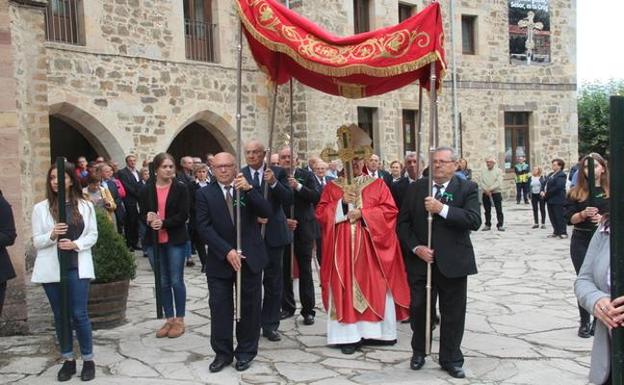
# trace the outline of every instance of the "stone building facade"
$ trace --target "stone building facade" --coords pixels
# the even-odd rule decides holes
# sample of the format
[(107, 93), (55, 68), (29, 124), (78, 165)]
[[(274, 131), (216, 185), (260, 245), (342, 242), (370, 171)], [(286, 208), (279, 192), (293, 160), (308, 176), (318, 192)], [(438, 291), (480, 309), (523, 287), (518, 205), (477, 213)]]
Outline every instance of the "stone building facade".
[[(189, 26), (185, 6), (190, 1), (172, 0), (75, 0), (78, 44), (52, 41), (45, 15), (52, 5), (67, 4), (71, 0), (0, 0), (0, 187), (14, 208), (20, 238), (10, 251), (20, 277), (10, 282), (9, 297), (0, 323), (4, 331), (26, 331), (25, 282), (28, 270), (24, 258), (30, 239), (30, 214), (32, 205), (43, 198), (45, 175), (53, 156), (74, 148), (79, 137), (96, 153), (123, 164), (125, 154), (136, 154), (141, 161), (161, 151), (186, 148), (196, 156), (221, 150), (233, 151), (236, 144), (236, 52), (238, 25), (233, 0), (203, 1), (210, 6), (211, 61), (189, 59)], [(514, 66), (509, 61), (507, 1), (456, 1), (455, 20), (457, 36), (461, 36), (462, 14), (476, 19), (474, 55), (462, 55), (461, 37), (456, 44), (458, 109), (461, 114), (461, 150), (476, 174), (489, 154), (504, 164), (506, 153), (506, 113), (521, 112), (528, 121), (527, 155), (532, 164), (547, 165), (554, 156), (573, 161), (577, 155), (575, 0), (550, 0), (551, 64)], [(335, 143), (335, 129), (343, 123), (358, 122), (358, 107), (369, 108), (375, 150), (385, 162), (401, 158), (405, 152), (403, 110), (418, 111), (418, 86), (410, 86), (383, 96), (352, 100), (325, 95), (295, 82), (294, 98), (295, 146), (302, 160)], [(272, 88), (245, 48), (243, 63), (243, 139), (267, 139)], [(354, 34), (354, 0), (291, 0), (291, 8), (337, 35)], [(371, 29), (398, 23), (399, 0), (370, 0), (367, 5)], [(439, 103), (440, 144), (453, 145), (450, 76), (446, 77)], [(279, 88), (274, 148), (286, 143), (289, 115), (287, 85)], [(428, 0), (400, 0), (400, 4), (422, 10)], [(448, 3), (442, 2), (447, 38), (450, 30)], [(423, 139), (427, 139), (427, 108), (423, 109)], [(60, 145), (50, 138), (61, 135)], [(447, 39), (447, 58), (451, 54)], [(512, 174), (507, 173), (509, 188)]]

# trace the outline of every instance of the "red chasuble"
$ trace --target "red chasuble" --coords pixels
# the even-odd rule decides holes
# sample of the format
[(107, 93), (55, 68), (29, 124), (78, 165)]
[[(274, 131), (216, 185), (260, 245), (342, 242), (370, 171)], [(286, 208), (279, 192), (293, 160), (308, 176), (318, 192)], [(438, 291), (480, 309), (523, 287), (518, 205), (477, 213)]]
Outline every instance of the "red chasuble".
[(342, 188), (333, 182), (328, 184), (324, 189), (316, 209), (316, 215), (321, 225), (322, 237), (322, 257), (321, 275), (322, 297), (325, 309), (330, 313), (332, 318), (342, 323), (354, 323), (360, 321), (378, 322), (383, 320), (385, 309), (387, 290), (391, 291), (395, 304), (397, 320), (407, 319), (409, 315), (410, 294), (403, 260), (396, 233), (396, 223), (398, 212), (390, 191), (382, 179), (365, 178), (361, 192), (361, 204), (362, 218), (353, 226), (347, 221), (336, 224), (336, 215), (337, 205), (343, 194)]

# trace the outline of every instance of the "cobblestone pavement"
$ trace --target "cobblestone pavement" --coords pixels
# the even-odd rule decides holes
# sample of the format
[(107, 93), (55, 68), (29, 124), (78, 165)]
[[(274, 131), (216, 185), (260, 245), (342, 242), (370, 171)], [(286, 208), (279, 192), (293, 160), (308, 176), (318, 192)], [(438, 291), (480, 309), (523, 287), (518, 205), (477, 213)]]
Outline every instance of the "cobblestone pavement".
[[(131, 285), (126, 324), (115, 329), (94, 331), (97, 377), (93, 384), (176, 385), (201, 384), (413, 384), (563, 384), (587, 384), (591, 340), (577, 337), (578, 313), (573, 292), (574, 272), (569, 257), (569, 240), (546, 239), (552, 228), (531, 230), (532, 219), (529, 207), (505, 202), (507, 232), (474, 232), (473, 239), (477, 252), (479, 274), (469, 278), (468, 309), (463, 347), (467, 379), (452, 379), (436, 365), (438, 330), (434, 332), (434, 354), (419, 372), (409, 370), (411, 332), (407, 324), (400, 324), (398, 342), (395, 346), (365, 347), (352, 356), (342, 355), (339, 349), (326, 346), (326, 315), (317, 311), (317, 322), (312, 326), (304, 326), (301, 317), (288, 319), (280, 327), (284, 339), (277, 343), (261, 338), (258, 356), (249, 370), (239, 373), (231, 366), (216, 374), (209, 373), (208, 366), (214, 356), (210, 346), (210, 317), (205, 279), (196, 268), (187, 269), (187, 333), (178, 339), (156, 339), (153, 335), (162, 322), (154, 318), (153, 280), (145, 259), (138, 256), (138, 275)], [(0, 338), (0, 384), (53, 384), (60, 366), (54, 345), (48, 305), (41, 287), (30, 287), (32, 335)]]

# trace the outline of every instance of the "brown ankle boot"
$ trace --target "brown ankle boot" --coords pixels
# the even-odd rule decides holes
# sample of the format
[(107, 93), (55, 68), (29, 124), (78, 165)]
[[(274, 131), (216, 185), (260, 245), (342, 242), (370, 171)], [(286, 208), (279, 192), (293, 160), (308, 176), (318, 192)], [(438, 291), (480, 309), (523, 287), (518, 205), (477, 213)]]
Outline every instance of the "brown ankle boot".
[(167, 337), (170, 330), (173, 324), (174, 320), (172, 319), (167, 319), (166, 323), (157, 331), (156, 336), (158, 338), (162, 338)]
[(169, 331), (168, 332), (168, 337), (171, 338), (176, 338), (181, 336), (185, 331), (184, 319), (180, 317), (181, 318), (175, 318)]

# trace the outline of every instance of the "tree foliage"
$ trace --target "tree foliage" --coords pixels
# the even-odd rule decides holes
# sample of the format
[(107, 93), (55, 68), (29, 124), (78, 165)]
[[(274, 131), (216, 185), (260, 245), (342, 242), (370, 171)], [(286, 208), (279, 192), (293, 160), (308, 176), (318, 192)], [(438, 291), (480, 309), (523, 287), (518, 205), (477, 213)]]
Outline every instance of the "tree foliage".
[(599, 82), (583, 84), (579, 91), (578, 103), (579, 149), (579, 154), (586, 154), (590, 152), (595, 152), (605, 155), (608, 153), (609, 141), (609, 97), (612, 95), (624, 95), (624, 80), (613, 80), (603, 83)]

